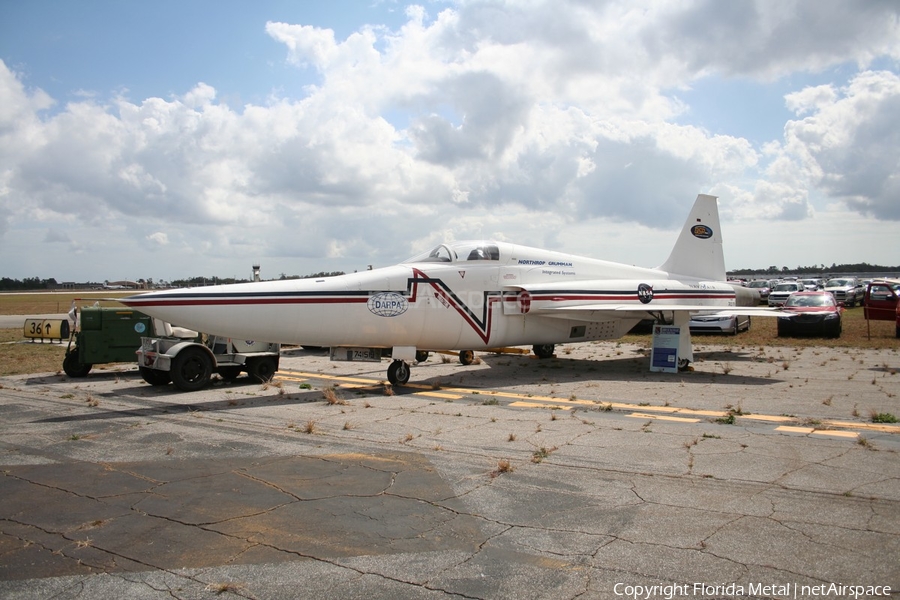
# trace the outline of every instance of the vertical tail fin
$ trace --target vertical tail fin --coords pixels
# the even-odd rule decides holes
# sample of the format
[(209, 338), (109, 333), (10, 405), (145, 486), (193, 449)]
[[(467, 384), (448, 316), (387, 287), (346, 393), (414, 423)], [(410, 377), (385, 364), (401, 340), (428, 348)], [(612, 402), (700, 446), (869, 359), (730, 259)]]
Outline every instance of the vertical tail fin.
[(699, 194), (682, 229), (670, 256), (658, 269), (670, 274), (713, 281), (725, 281), (726, 277), (722, 239), (717, 206), (717, 197), (704, 194)]

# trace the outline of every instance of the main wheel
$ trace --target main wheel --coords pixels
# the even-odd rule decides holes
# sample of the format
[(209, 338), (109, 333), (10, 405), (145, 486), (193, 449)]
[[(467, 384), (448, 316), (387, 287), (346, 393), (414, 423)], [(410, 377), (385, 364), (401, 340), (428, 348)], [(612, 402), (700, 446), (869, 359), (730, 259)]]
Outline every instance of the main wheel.
[(410, 380), (410, 370), (409, 366), (405, 361), (399, 360), (394, 360), (388, 368), (387, 374), (389, 382), (393, 385), (404, 385)]
[(140, 373), (145, 382), (153, 386), (164, 386), (171, 382), (171, 376), (169, 372), (145, 367), (139, 367)]
[(248, 373), (252, 379), (259, 383), (265, 383), (271, 381), (278, 369), (278, 363), (275, 357), (268, 356), (256, 358), (249, 360), (247, 366)]
[(180, 351), (172, 362), (170, 374), (173, 382), (177, 388), (183, 391), (195, 391), (203, 388), (209, 383), (213, 370), (212, 360), (205, 351), (197, 347), (188, 347)]
[(543, 359), (551, 358), (554, 356), (555, 346), (554, 344), (543, 344), (539, 345), (534, 345), (532, 349), (534, 353), (538, 358)]
[(92, 368), (92, 364), (81, 363), (79, 356), (79, 351), (77, 347), (65, 355), (63, 363), (63, 370), (69, 377), (76, 378), (81, 378), (86, 377)]
[(473, 363), (475, 358), (474, 351), (470, 350), (463, 350), (459, 352), (459, 362), (464, 365), (470, 365)]
[(429, 352), (425, 351), (418, 351), (417, 349), (415, 357), (417, 363), (418, 362), (424, 362), (428, 360), (429, 356)]

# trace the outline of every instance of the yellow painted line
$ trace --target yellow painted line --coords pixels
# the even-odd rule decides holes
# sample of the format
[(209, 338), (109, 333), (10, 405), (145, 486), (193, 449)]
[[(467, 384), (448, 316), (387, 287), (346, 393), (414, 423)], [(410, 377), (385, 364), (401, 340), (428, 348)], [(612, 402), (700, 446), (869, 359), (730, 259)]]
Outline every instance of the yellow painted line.
[(678, 417), (654, 415), (655, 414), (639, 413), (635, 412), (625, 416), (637, 418), (667, 421), (691, 423), (695, 423), (700, 421), (700, 419)]
[(743, 419), (756, 420), (770, 422), (793, 422), (797, 420), (795, 417), (791, 417), (780, 415), (749, 414), (744, 415), (734, 415)]
[(446, 399), (460, 399), (464, 397), (461, 395), (455, 394), (451, 394), (436, 392), (416, 392), (415, 395), (430, 397)]
[(839, 437), (852, 438), (856, 438), (860, 435), (858, 432), (850, 431), (824, 430), (818, 430), (818, 429), (812, 432), (815, 435), (823, 435)]
[(789, 426), (788, 425), (776, 427), (775, 431), (780, 431), (792, 433), (810, 434), (816, 431), (812, 428), (807, 427)]
[[(441, 387), (435, 390), (432, 386), (408, 383), (402, 387), (424, 390), (415, 394), (451, 399), (460, 399), (465, 396), (485, 396), (514, 400), (508, 406), (534, 408), (561, 408), (569, 410), (575, 407), (609, 407), (622, 411), (634, 411), (638, 414), (645, 414), (641, 418), (656, 418), (649, 413), (661, 413), (681, 416), (668, 419), (675, 421), (696, 422), (709, 417), (719, 418), (727, 416), (729, 411), (702, 410), (664, 406), (644, 406), (632, 403), (608, 402), (593, 400), (560, 398), (511, 392), (452, 387)], [(824, 420), (821, 425), (831, 429), (819, 429), (786, 425), (779, 427), (793, 427), (782, 431), (798, 431), (820, 435), (832, 435), (842, 437), (853, 437), (858, 435), (852, 431), (841, 433), (835, 430), (858, 430), (900, 434), (900, 425), (887, 424)], [(285, 370), (275, 373), (279, 378), (298, 382), (313, 379), (327, 380), (341, 382), (341, 387), (352, 388), (378, 387), (384, 384), (386, 380)], [(735, 416), (742, 419), (774, 423), (791, 423), (797, 421), (796, 417), (780, 415), (745, 414)]]
[(852, 429), (859, 429), (877, 431), (889, 433), (900, 433), (900, 426), (895, 425), (872, 423), (849, 422), (841, 421), (823, 421), (823, 424), (828, 426)]
[(572, 407), (563, 406), (557, 405), (552, 405), (530, 402), (519, 401), (511, 402), (509, 406), (532, 408), (541, 408), (554, 409), (571, 410)]

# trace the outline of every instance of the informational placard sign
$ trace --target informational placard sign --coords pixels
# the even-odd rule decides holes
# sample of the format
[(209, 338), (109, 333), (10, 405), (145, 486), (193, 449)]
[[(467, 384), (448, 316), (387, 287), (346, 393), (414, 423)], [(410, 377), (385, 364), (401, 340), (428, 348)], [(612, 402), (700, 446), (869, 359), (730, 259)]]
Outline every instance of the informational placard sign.
[(653, 329), (650, 372), (661, 372), (678, 373), (678, 354), (680, 327), (671, 325), (655, 324)]

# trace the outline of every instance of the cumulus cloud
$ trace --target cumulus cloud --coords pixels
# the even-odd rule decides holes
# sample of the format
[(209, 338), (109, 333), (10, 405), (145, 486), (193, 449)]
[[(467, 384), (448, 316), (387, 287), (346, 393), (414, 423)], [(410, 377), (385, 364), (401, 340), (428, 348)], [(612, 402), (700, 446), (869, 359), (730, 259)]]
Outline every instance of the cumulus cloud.
[(155, 232), (145, 237), (147, 240), (161, 246), (169, 245), (168, 235), (164, 232)]
[[(203, 82), (170, 98), (84, 97), (48, 112), (54, 101), (39, 89), (26, 90), (19, 76), (0, 63), (0, 234), (21, 222), (78, 223), (89, 229), (114, 216), (126, 222), (122, 240), (147, 240), (149, 261), (155, 251), (220, 266), (248, 256), (384, 263), (411, 254), (409, 240), (430, 241), (434, 233), (506, 235), (495, 215), (528, 215), (509, 221), (529, 236), (566, 244), (566, 228), (609, 221), (659, 229), (676, 227), (697, 192), (728, 193), (727, 217), (796, 220), (814, 217), (818, 195), (880, 219), (900, 219), (897, 176), (900, 141), (900, 83), (895, 72), (861, 71), (852, 81), (797, 90), (784, 100), (797, 117), (785, 125), (785, 137), (760, 148), (737, 136), (711, 133), (678, 120), (688, 108), (671, 94), (712, 75), (763, 79), (900, 56), (897, 10), (889, 3), (723, 2), (646, 2), (462, 2), (431, 16), (424, 7), (408, 7), (406, 23), (395, 32), (371, 25), (338, 40), (332, 30), (299, 23), (268, 22), (264, 33), (285, 46), (285, 60), (298, 70), (313, 71), (317, 81), (300, 97), (273, 97), (268, 104), (233, 109), (217, 100), (218, 91)], [(526, 228), (526, 220), (552, 228), (544, 233)]]
[(843, 202), (852, 209), (880, 219), (900, 220), (900, 172), (900, 126), (900, 78), (895, 73), (866, 71), (854, 77), (848, 85), (839, 89), (827, 86), (802, 91), (787, 97), (788, 105), (805, 118), (787, 123), (785, 149), (810, 176), (812, 183), (830, 197)]

